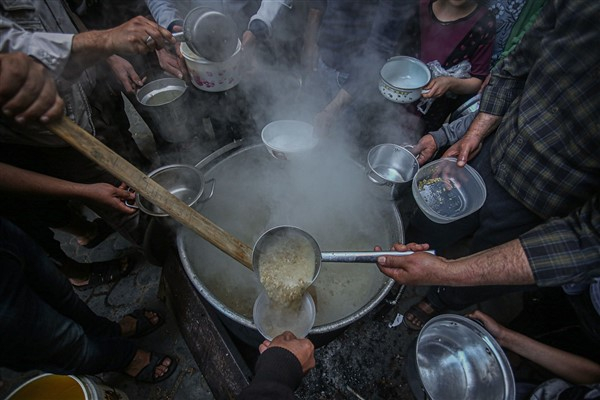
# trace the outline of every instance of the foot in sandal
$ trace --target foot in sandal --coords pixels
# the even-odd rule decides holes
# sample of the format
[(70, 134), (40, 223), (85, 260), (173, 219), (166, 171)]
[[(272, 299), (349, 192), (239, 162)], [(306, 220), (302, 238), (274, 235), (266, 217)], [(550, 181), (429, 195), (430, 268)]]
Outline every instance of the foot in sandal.
[(435, 316), (442, 314), (445, 310), (436, 308), (426, 297), (412, 306), (404, 313), (403, 324), (409, 329), (415, 331), (421, 330), (426, 323)]
[(168, 379), (176, 369), (178, 364), (176, 359), (171, 356), (154, 352), (138, 349), (133, 359), (127, 368), (122, 372), (134, 378), (136, 381), (146, 383), (157, 383)]

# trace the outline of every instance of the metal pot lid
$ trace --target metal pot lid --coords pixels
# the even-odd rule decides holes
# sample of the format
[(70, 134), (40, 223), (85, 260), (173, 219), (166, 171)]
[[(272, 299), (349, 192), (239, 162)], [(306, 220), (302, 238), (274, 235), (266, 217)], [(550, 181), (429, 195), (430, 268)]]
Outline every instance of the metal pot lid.
[(204, 7), (198, 7), (191, 10), (187, 15), (184, 22), (184, 36), (188, 45), (193, 52), (209, 61), (218, 62), (224, 61), (233, 55), (236, 50), (238, 42), (237, 27), (232, 18), (220, 12)]

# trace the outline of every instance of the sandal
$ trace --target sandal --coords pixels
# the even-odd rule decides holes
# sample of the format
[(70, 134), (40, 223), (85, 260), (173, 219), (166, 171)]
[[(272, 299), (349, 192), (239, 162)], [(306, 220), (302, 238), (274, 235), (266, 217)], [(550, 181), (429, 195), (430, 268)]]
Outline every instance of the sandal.
[[(134, 334), (127, 338), (139, 338), (147, 335), (154, 331), (164, 324), (165, 320), (157, 311), (148, 309), (138, 309), (126, 315), (133, 318), (136, 320), (136, 325)], [(152, 323), (151, 321), (146, 315), (147, 312), (151, 312), (155, 313), (158, 317), (158, 322)]]
[[(420, 301), (409, 308), (404, 314), (403, 323), (409, 330), (416, 331), (420, 331), (427, 322), (434, 317), (442, 314), (444, 310), (435, 308), (426, 297)], [(412, 316), (411, 321), (407, 318), (410, 314)]]
[[(152, 352), (150, 354), (150, 360), (148, 364), (140, 370), (138, 374), (133, 377), (137, 382), (150, 383), (157, 383), (167, 379), (171, 376), (176, 369), (178, 364), (176, 359), (168, 355)], [(169, 359), (172, 363), (167, 367), (167, 371), (162, 376), (156, 377), (154, 375), (156, 368), (163, 364), (166, 359)]]
[(89, 249), (95, 248), (106, 239), (113, 233), (115, 232), (113, 228), (111, 228), (102, 218), (98, 218), (91, 222), (96, 225), (97, 229), (96, 230), (96, 235), (86, 244), (82, 246)]
[[(136, 262), (135, 258), (131, 256), (127, 256), (122, 258), (114, 260), (90, 263), (91, 269), (90, 276), (87, 284), (79, 285), (72, 285), (75, 289), (82, 290), (92, 289), (100, 285), (106, 284), (117, 281), (126, 276), (133, 270)], [(123, 269), (123, 265), (127, 265), (125, 269)]]

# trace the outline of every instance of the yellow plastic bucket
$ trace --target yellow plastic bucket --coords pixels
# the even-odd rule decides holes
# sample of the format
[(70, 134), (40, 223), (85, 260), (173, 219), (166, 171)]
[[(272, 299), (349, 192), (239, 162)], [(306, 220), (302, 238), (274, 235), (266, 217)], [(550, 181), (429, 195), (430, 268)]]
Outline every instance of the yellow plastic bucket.
[(6, 400), (128, 400), (127, 395), (121, 391), (96, 382), (88, 377), (67, 375), (42, 374), (31, 379), (26, 382), (9, 394)]

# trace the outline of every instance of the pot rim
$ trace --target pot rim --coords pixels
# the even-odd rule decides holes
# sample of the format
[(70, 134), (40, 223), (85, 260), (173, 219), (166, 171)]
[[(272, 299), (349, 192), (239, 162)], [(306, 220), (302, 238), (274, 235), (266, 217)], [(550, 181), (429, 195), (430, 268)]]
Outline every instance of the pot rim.
[(194, 63), (205, 65), (220, 65), (227, 62), (238, 55), (242, 49), (241, 40), (238, 39), (236, 48), (234, 53), (228, 58), (222, 61), (214, 62), (216, 61), (211, 61), (194, 53), (187, 43), (183, 42), (180, 45), (180, 51), (184, 58)]
[[(184, 95), (188, 87), (185, 81), (181, 79), (173, 77), (164, 77), (166, 78), (161, 78), (148, 82), (137, 91), (135, 96), (138, 103), (146, 107), (161, 107), (172, 103), (180, 98)], [(180, 91), (179, 95), (174, 99), (162, 104), (149, 105), (143, 101), (147, 96), (154, 92), (160, 93), (164, 91)], [(153, 89), (150, 88), (160, 83), (164, 83), (164, 86)]]

